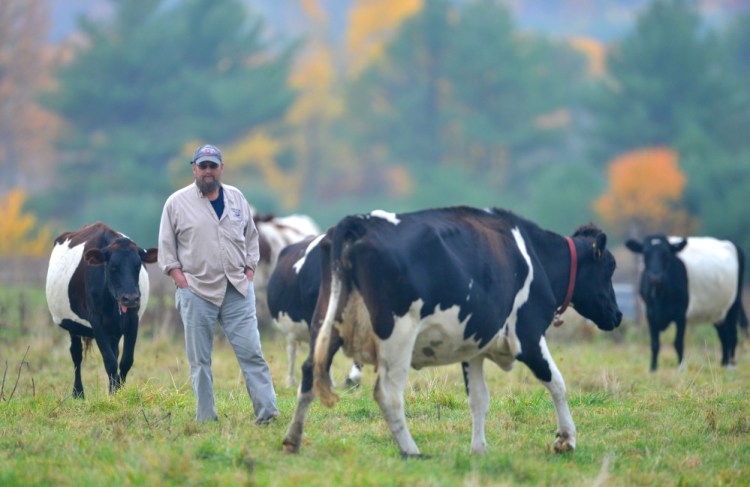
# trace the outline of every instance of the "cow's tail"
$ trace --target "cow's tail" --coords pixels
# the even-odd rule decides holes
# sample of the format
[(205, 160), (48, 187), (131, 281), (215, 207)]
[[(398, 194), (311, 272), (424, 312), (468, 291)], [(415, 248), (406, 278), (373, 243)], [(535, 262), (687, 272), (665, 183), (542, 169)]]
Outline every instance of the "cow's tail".
[(321, 309), (322, 301), (327, 303), (324, 315), (320, 329), (315, 338), (314, 353), (314, 369), (313, 388), (316, 395), (325, 406), (330, 407), (334, 406), (338, 400), (338, 396), (333, 392), (333, 386), (330, 376), (330, 366), (333, 356), (340, 346), (340, 337), (334, 323), (342, 321), (344, 308), (347, 303), (351, 287), (351, 283), (349, 279), (351, 264), (348, 257), (349, 250), (353, 242), (363, 235), (364, 229), (362, 225), (362, 220), (357, 217), (347, 217), (329, 232), (331, 239), (329, 248), (321, 247), (321, 261), (323, 274), (319, 296), (319, 301), (316, 307), (316, 315), (323, 314)]
[(750, 333), (748, 330), (748, 319), (744, 308), (742, 299), (743, 295), (743, 281), (745, 270), (745, 257), (743, 251), (736, 245), (737, 250), (739, 267), (738, 270), (738, 287), (736, 300), (735, 304), (738, 308), (738, 321), (740, 326), (744, 333), (745, 337), (750, 337)]

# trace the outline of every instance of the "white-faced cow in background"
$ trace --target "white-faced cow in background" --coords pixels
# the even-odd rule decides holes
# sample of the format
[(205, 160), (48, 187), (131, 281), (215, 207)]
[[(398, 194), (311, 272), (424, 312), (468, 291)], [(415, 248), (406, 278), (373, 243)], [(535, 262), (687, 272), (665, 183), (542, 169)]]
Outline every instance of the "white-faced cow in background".
[(270, 313), (267, 307), (266, 293), (269, 279), (276, 265), (281, 250), (288, 245), (299, 241), (306, 237), (319, 235), (321, 232), (316, 223), (309, 217), (305, 215), (291, 215), (283, 217), (277, 217), (272, 214), (259, 215), (255, 213), (253, 218), (259, 233), (259, 248), (260, 256), (253, 280), (256, 297), (257, 316), (260, 328), (270, 327), (271, 320)]
[[(73, 393), (75, 397), (84, 397), (80, 366), (83, 358), (82, 338), (88, 342), (94, 338), (100, 351), (109, 380), (109, 392), (113, 392), (124, 382), (133, 363), (139, 320), (146, 308), (149, 292), (148, 274), (143, 264), (157, 262), (157, 248), (145, 250), (137, 246), (133, 241), (99, 221), (76, 231), (62, 233), (56, 240), (50, 259), (46, 283), (46, 294), (48, 306), (54, 322), (69, 332), (71, 337), (70, 353), (75, 367), (75, 375)], [(123, 349), (118, 372), (119, 341), (124, 336)]]
[(304, 422), (314, 395), (329, 407), (338, 399), (331, 389), (327, 367), (339, 347), (358, 362), (375, 364), (378, 376), (374, 394), (403, 457), (421, 455), (406, 425), (403, 395), (409, 369), (461, 362), (473, 421), (471, 452), (482, 455), (486, 449), (484, 426), (489, 406), (489, 393), (482, 370), (486, 358), (508, 371), (516, 360), (525, 363), (550, 392), (557, 412), (557, 438), (553, 445), (556, 452), (574, 450), (577, 432), (567, 403), (565, 383), (548, 349), (544, 333), (570, 300), (576, 311), (604, 330), (611, 330), (620, 325), (622, 315), (617, 305), (611, 279), (615, 268), (615, 259), (606, 247), (607, 236), (591, 224), (580, 228), (570, 237), (559, 236), (505, 210), (457, 207), (398, 214), (376, 211), (366, 215), (347, 217), (329, 231), (321, 244), (323, 277), (311, 333), (315, 352), (303, 365), (297, 408), (284, 440), (287, 453), (299, 451)]
[(747, 329), (747, 318), (741, 302), (744, 270), (744, 254), (733, 242), (708, 237), (668, 238), (664, 234), (647, 235), (641, 242), (631, 239), (626, 242), (627, 248), (643, 256), (645, 266), (641, 276), (640, 295), (644, 302), (650, 330), (652, 355), (651, 370), (656, 371), (660, 345), (658, 336), (674, 321), (677, 328), (674, 342), (679, 366), (683, 368), (683, 352), (686, 323), (714, 323), (722, 345), (722, 366), (735, 367), (734, 359), (737, 340), (737, 322)]
[[(308, 237), (284, 248), (279, 255), (277, 264), (269, 280), (267, 291), (268, 305), (274, 324), (285, 336), (288, 362), (287, 388), (296, 385), (295, 368), (297, 343), (309, 343), (312, 318), (318, 296), (321, 278), (320, 248), (318, 244), (324, 235)], [(358, 385), (361, 375), (361, 368), (355, 362), (346, 381), (347, 386)]]

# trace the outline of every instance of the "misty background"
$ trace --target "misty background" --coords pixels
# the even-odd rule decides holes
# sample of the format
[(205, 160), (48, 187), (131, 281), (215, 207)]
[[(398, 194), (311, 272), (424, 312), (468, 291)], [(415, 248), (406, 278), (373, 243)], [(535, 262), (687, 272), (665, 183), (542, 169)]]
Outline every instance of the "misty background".
[(4, 0), (0, 12), (0, 185), (0, 254), (47, 254), (54, 235), (101, 219), (146, 247), (156, 245), (161, 207), (171, 192), (191, 182), (190, 159), (196, 146), (212, 142), (224, 151), (224, 182), (239, 187), (259, 213), (308, 213), (325, 229), (346, 215), (378, 208), (397, 212), (458, 204), (505, 207), (565, 235), (589, 220), (606, 229), (614, 243), (654, 231), (728, 237), (750, 252), (750, 219), (746, 214), (750, 175), (750, 5), (738, 0), (575, 1), (407, 0), (255, 0)]

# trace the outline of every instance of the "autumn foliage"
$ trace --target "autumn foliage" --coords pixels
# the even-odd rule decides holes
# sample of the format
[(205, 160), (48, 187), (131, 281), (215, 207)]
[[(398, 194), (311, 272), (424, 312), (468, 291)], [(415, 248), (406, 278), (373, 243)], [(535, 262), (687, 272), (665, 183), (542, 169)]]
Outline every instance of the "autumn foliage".
[(0, 199), (0, 256), (24, 255), (31, 256), (39, 256), (46, 255), (52, 245), (51, 230), (45, 226), (39, 227), (35, 216), (30, 213), (23, 213), (23, 207), (26, 197), (25, 191), (18, 189), (13, 189)]
[(695, 221), (681, 206), (683, 193), (686, 183), (686, 177), (678, 167), (678, 153), (668, 148), (648, 148), (629, 152), (614, 159), (609, 166), (609, 187), (607, 192), (594, 202), (594, 209), (605, 223), (623, 236), (639, 236), (653, 232), (661, 232), (669, 234), (690, 234), (695, 225)]

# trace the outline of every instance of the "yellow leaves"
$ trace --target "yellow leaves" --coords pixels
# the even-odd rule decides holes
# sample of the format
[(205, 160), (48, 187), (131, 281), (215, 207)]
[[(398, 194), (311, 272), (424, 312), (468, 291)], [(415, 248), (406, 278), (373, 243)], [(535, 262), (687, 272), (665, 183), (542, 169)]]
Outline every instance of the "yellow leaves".
[(389, 0), (355, 0), (349, 15), (349, 28), (346, 35), (347, 39), (348, 57), (351, 61), (352, 71), (356, 74), (366, 65), (381, 54), (387, 36), (407, 18), (420, 11), (423, 6), (423, 0), (400, 0), (396, 2)]
[(0, 255), (6, 256), (15, 255), (40, 256), (45, 255), (51, 247), (52, 243), (51, 230), (46, 227), (37, 228), (37, 219), (32, 213), (22, 213), (26, 195), (22, 189), (13, 189), (7, 193), (5, 197), (0, 200)]
[(287, 114), (287, 120), (293, 124), (301, 124), (313, 118), (322, 119), (332, 119), (342, 112), (342, 100), (332, 95), (332, 88), (334, 84), (336, 75), (331, 51), (318, 43), (314, 43), (309, 48), (305, 57), (298, 62), (290, 78), (290, 85), (301, 93)]
[(622, 227), (623, 236), (629, 233), (644, 233), (657, 231), (668, 233), (688, 233), (694, 222), (686, 212), (679, 208), (686, 182), (686, 178), (678, 166), (678, 156), (673, 150), (666, 148), (649, 148), (629, 152), (613, 160), (609, 167), (609, 191), (594, 202), (594, 209), (608, 225)]

